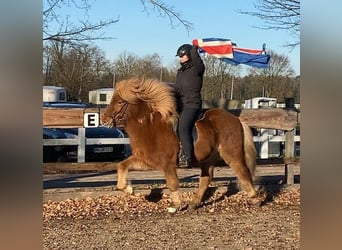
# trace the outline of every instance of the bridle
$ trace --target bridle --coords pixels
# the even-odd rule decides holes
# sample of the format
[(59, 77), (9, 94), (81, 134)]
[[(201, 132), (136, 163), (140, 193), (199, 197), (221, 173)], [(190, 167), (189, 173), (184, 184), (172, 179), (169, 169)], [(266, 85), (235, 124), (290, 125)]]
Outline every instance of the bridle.
[(119, 110), (120, 111), (115, 111), (111, 114), (107, 114), (105, 113), (104, 115), (111, 118), (112, 120), (113, 121), (109, 124), (104, 124), (102, 125), (107, 126), (111, 125), (114, 127), (122, 127), (124, 126), (125, 116), (128, 106), (128, 102), (124, 102)]

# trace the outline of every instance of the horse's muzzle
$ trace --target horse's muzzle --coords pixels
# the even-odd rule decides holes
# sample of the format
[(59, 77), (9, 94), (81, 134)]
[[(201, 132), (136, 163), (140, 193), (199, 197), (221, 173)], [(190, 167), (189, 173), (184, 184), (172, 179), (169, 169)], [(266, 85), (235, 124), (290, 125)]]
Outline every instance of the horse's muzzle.
[(107, 126), (121, 128), (125, 127), (125, 115), (128, 105), (128, 104), (126, 101), (121, 107), (119, 111), (113, 112), (112, 114), (104, 113), (104, 114), (101, 118), (101, 119), (103, 126)]
[(110, 128), (115, 127), (115, 124), (114, 119), (108, 116), (105, 116), (105, 115), (101, 117), (101, 126), (107, 127)]
[(107, 116), (103, 116), (101, 120), (101, 126), (102, 126), (110, 128), (116, 127), (114, 128), (124, 128), (125, 126), (125, 120), (123, 119), (117, 119)]

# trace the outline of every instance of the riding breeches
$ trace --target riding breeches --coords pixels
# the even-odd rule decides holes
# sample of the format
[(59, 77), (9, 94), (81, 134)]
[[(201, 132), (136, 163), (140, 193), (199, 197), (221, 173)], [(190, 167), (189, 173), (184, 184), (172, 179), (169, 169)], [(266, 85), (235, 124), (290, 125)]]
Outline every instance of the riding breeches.
[(201, 111), (201, 109), (193, 108), (186, 108), (185, 106), (179, 115), (178, 128), (177, 132), (181, 142), (182, 146), (182, 150), (187, 159), (189, 159), (194, 156), (194, 146), (192, 132), (195, 123)]

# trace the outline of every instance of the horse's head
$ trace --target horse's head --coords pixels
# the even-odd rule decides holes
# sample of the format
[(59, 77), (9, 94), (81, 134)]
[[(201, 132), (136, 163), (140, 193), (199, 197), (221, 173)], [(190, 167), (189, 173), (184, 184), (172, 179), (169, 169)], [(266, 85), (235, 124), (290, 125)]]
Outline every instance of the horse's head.
[(131, 78), (133, 79), (122, 80), (116, 84), (116, 88), (110, 103), (101, 119), (101, 124), (107, 126), (123, 126), (128, 116), (129, 111), (129, 118), (143, 115), (147, 112), (152, 113), (156, 112), (160, 114), (164, 121), (173, 123), (177, 120), (177, 115), (174, 95), (172, 86), (168, 84), (163, 83), (156, 79), (145, 79)]
[(119, 97), (119, 96), (114, 94), (112, 99), (106, 110), (101, 118), (101, 124), (108, 127), (124, 127), (125, 117), (128, 105), (128, 102), (127, 102)]

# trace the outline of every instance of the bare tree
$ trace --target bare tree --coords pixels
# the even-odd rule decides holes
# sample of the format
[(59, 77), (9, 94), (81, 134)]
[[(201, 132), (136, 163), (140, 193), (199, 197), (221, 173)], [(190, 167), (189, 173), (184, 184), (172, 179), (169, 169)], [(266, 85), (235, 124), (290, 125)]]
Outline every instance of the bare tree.
[(113, 70), (115, 75), (116, 81), (115, 79), (116, 82), (121, 80), (127, 78), (134, 76), (135, 72), (135, 71), (139, 66), (139, 61), (137, 56), (130, 52), (124, 51), (118, 57), (114, 62), (114, 68)]
[[(147, 55), (141, 58), (136, 55), (130, 53), (126, 52), (121, 53), (115, 61), (114, 64), (115, 73), (116, 77), (116, 81), (130, 77), (136, 76), (143, 77), (161, 78), (161, 72), (162, 68), (161, 57), (156, 53), (149, 55)], [(165, 70), (165, 75), (163, 80), (169, 80), (169, 73)]]
[[(43, 21), (43, 41), (61, 41), (69, 43), (76, 43), (97, 40), (107, 40), (114, 39), (114, 37), (104, 35), (104, 28), (113, 24), (119, 22), (119, 18), (103, 20), (100, 20), (95, 23), (90, 22), (88, 18), (92, 5), (95, 0), (44, 0)], [(157, 12), (160, 17), (168, 18), (172, 28), (179, 24), (183, 25), (187, 31), (192, 30), (192, 23), (189, 22), (182, 18), (182, 14), (175, 9), (174, 6), (166, 5), (163, 1), (155, 0), (140, 0), (144, 7), (144, 11), (148, 14), (150, 9)], [(83, 12), (85, 19), (77, 23), (72, 22), (68, 14), (64, 14), (64, 10), (67, 8), (75, 8)], [(56, 24), (59, 28), (54, 29), (52, 24)]]
[[(91, 1), (87, 0), (44, 0), (43, 21), (43, 41), (61, 41), (71, 43), (76, 43), (95, 40), (113, 39), (113, 37), (107, 37), (102, 33), (97, 33), (105, 28), (110, 25), (119, 21), (118, 19), (101, 20), (95, 23), (90, 22), (87, 17), (89, 12), (91, 8)], [(64, 7), (75, 8), (84, 12), (85, 19), (77, 23), (71, 22), (67, 13), (66, 16), (62, 15), (62, 11)], [(55, 24), (58, 26), (57, 31), (51, 27)]]
[(288, 90), (293, 88), (289, 85), (291, 81), (290, 79), (295, 77), (295, 73), (293, 69), (290, 64), (289, 58), (285, 55), (281, 55), (274, 52), (274, 51), (270, 50), (269, 53), (271, 57), (269, 68), (263, 69), (251, 68), (249, 71), (250, 75), (258, 76), (259, 83), (262, 87), (263, 91), (263, 95), (267, 97), (277, 97), (280, 99), (278, 96), (282, 97), (287, 96), (290, 94)]
[(44, 69), (45, 79), (45, 85), (53, 85), (62, 86), (66, 88), (72, 100), (77, 101), (88, 101), (88, 91), (94, 89), (101, 87), (107, 83), (103, 81), (110, 75), (112, 66), (104, 57), (103, 53), (96, 47), (85, 44), (81, 46), (80, 45), (73, 47), (62, 42), (54, 42), (49, 45), (44, 47), (44, 55), (45, 65)]
[(268, 53), (271, 57), (268, 68), (262, 69), (258, 68), (254, 68), (254, 67), (249, 69), (249, 74), (257, 75), (262, 76), (270, 76), (274, 77), (281, 76), (290, 77), (294, 77), (295, 73), (290, 63), (289, 57), (283, 54), (279, 54), (272, 50), (269, 50)]
[(178, 24), (179, 24), (183, 25), (188, 32), (193, 29), (193, 24), (182, 18), (182, 13), (178, 12), (175, 8), (174, 6), (165, 4), (163, 1), (157, 0), (141, 0), (141, 2), (145, 8), (144, 9), (145, 13), (149, 13), (147, 5), (148, 4), (152, 5), (152, 9), (156, 11), (159, 15), (159, 16), (164, 18), (168, 18), (170, 26), (174, 28)]
[(257, 0), (258, 4), (254, 4), (256, 11), (240, 11), (240, 13), (249, 15), (257, 17), (265, 21), (265, 25), (261, 26), (256, 26), (257, 28), (266, 29), (280, 30), (284, 30), (288, 31), (291, 36), (295, 39), (293, 42), (288, 42), (284, 45), (292, 49), (300, 45), (300, 0)]
[(207, 55), (203, 59), (206, 67), (205, 76), (205, 80), (203, 86), (202, 94), (204, 99), (207, 100), (221, 98), (227, 99), (232, 90), (232, 77), (238, 75), (241, 68), (237, 66), (227, 63), (215, 57)]
[(154, 54), (144, 56), (144, 57), (139, 60), (139, 67), (136, 72), (140, 75), (146, 77), (158, 78), (161, 79), (161, 75), (160, 77), (161, 71), (161, 67), (162, 63), (161, 62), (161, 57), (156, 53), (152, 53)]

